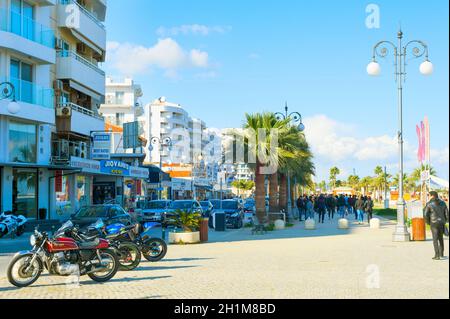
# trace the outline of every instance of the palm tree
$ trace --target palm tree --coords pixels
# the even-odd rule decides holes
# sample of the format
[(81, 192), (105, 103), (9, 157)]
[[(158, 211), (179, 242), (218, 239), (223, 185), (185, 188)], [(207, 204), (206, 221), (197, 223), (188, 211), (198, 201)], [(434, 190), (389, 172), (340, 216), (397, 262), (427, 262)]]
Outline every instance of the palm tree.
[[(253, 167), (255, 171), (255, 190), (256, 212), (257, 218), (262, 222), (265, 218), (266, 214), (265, 195), (265, 183), (266, 177), (262, 169), (265, 164), (269, 164), (275, 167), (278, 167), (280, 159), (289, 155), (278, 146), (274, 151), (272, 130), (279, 130), (282, 134), (288, 126), (290, 120), (278, 121), (273, 113), (258, 113), (256, 114), (246, 114), (246, 121), (244, 124), (244, 131), (237, 134), (244, 138), (244, 142), (246, 147), (247, 156), (251, 156), (256, 159), (256, 163)], [(256, 145), (252, 145), (252, 141), (256, 141)]]
[(360, 177), (356, 175), (353, 175), (349, 176), (347, 183), (349, 187), (354, 188), (352, 189), (357, 190), (360, 181)]
[(332, 188), (336, 188), (337, 176), (340, 175), (341, 172), (339, 168), (338, 167), (334, 167), (330, 169), (330, 184), (334, 187)]

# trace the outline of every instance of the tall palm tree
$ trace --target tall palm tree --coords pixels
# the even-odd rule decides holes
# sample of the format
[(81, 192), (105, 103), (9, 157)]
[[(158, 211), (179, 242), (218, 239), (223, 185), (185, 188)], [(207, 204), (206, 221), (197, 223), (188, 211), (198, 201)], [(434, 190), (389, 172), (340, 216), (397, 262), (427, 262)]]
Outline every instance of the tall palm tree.
[(337, 176), (340, 175), (341, 172), (339, 168), (338, 167), (334, 167), (330, 169), (330, 184), (334, 187), (332, 188), (336, 188)]
[[(272, 130), (279, 130), (279, 132), (285, 131), (289, 121), (278, 121), (273, 113), (259, 113), (255, 114), (246, 114), (246, 120), (244, 124), (244, 131), (235, 133), (243, 137), (246, 148), (247, 157), (251, 156), (256, 159), (256, 164), (252, 165), (255, 171), (255, 190), (256, 212), (257, 218), (261, 221), (265, 219), (266, 213), (265, 197), (266, 197), (265, 183), (266, 177), (262, 169), (267, 164), (277, 167), (281, 158), (285, 155), (278, 155), (286, 153), (279, 146), (274, 149)], [(256, 145), (251, 144), (256, 140)]]

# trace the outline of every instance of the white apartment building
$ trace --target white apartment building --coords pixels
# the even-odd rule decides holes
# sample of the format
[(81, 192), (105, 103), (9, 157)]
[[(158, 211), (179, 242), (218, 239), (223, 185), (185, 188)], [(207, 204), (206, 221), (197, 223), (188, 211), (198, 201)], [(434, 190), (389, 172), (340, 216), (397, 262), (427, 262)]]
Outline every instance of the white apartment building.
[(140, 85), (135, 83), (131, 78), (126, 78), (115, 82), (111, 77), (106, 77), (106, 88), (105, 103), (100, 106), (100, 113), (104, 118), (106, 123), (116, 127), (115, 130), (118, 132), (112, 132), (113, 141), (112, 142), (112, 153), (129, 153), (138, 150), (128, 149), (124, 149), (123, 136), (123, 127), (124, 123), (141, 122), (145, 121), (144, 114), (144, 109), (140, 103), (140, 99), (143, 95), (142, 89)]
[(164, 145), (164, 139), (168, 137), (172, 140), (172, 147), (164, 146), (161, 150), (158, 144), (152, 146), (154, 148), (146, 148), (147, 155), (146, 160), (147, 163), (159, 163), (160, 159), (164, 163), (171, 163), (186, 164), (191, 163), (190, 156), (190, 136), (189, 123), (190, 119), (188, 113), (181, 105), (173, 103), (167, 102), (166, 98), (162, 97), (145, 106), (145, 137), (151, 145), (152, 138), (158, 138)]
[(71, 213), (81, 205), (92, 203), (94, 178), (92, 172), (97, 171), (97, 164), (90, 160), (91, 131), (104, 130), (104, 121), (97, 110), (104, 101), (105, 89), (105, 74), (98, 65), (104, 61), (106, 53), (106, 31), (103, 24), (106, 14), (106, 0), (0, 0), (0, 80), (2, 92), (11, 82), (20, 108), (12, 113), (8, 107), (11, 98), (0, 97), (0, 211), (11, 210), (25, 215), (31, 219), (37, 218), (39, 209), (47, 209), (50, 213), (43, 218), (53, 218)]

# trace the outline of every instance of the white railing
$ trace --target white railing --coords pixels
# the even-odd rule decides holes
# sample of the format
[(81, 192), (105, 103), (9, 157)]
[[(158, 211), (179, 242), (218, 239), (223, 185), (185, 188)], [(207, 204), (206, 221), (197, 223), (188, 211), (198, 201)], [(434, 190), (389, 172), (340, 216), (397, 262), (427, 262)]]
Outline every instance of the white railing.
[(59, 3), (63, 5), (75, 5), (84, 13), (85, 13), (87, 17), (88, 17), (100, 27), (105, 30), (106, 29), (103, 23), (101, 23), (97, 17), (91, 12), (77, 2), (73, 0), (59, 0)]
[(90, 61), (74, 52), (75, 51), (67, 51), (59, 50), (57, 53), (58, 57), (71, 57), (95, 71), (101, 75), (104, 76), (106, 75), (104, 71)]
[(76, 104), (71, 102), (66, 102), (68, 103), (60, 103), (59, 102), (58, 107), (70, 107), (72, 110), (97, 119), (101, 120), (105, 119), (102, 116), (98, 115), (93, 111), (85, 108)]

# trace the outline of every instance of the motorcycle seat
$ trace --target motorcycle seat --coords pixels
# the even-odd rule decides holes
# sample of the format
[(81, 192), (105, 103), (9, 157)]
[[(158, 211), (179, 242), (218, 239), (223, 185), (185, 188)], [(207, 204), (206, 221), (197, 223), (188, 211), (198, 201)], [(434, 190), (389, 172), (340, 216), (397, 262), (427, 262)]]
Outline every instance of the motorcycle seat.
[(98, 238), (91, 241), (82, 242), (78, 243), (80, 249), (92, 249), (97, 247), (100, 243), (100, 238), (99, 240)]

